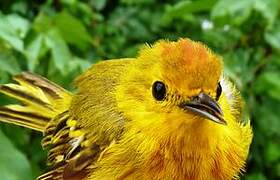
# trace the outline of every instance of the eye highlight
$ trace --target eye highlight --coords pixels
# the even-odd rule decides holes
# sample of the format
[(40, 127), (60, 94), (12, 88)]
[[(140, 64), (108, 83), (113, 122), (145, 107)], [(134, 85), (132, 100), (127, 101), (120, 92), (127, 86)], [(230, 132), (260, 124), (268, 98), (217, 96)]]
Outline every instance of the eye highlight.
[(166, 88), (164, 83), (160, 81), (156, 81), (156, 83), (155, 81), (152, 87), (152, 94), (156, 100), (161, 101), (165, 98), (166, 94)]
[(216, 91), (216, 100), (219, 100), (220, 97), (222, 92), (222, 87), (219, 81)]

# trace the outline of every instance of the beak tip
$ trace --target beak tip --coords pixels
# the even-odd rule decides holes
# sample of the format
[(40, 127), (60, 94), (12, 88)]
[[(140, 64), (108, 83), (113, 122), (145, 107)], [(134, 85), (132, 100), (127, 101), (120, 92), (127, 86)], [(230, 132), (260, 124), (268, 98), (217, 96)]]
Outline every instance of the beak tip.
[(226, 125), (227, 125), (227, 122), (224, 120), (223, 115), (222, 109), (220, 107), (217, 103), (217, 102), (207, 95), (203, 93), (200, 93), (195, 99), (190, 102), (185, 103), (180, 106), (182, 108), (186, 110), (186, 109), (195, 113), (202, 116), (206, 117), (206, 118), (215, 122), (219, 124)]
[(211, 116), (206, 116), (207, 119), (208, 117), (208, 119), (213, 121), (219, 124), (224, 125), (225, 125), (226, 127), (227, 123), (224, 118), (220, 115), (215, 116), (209, 115)]

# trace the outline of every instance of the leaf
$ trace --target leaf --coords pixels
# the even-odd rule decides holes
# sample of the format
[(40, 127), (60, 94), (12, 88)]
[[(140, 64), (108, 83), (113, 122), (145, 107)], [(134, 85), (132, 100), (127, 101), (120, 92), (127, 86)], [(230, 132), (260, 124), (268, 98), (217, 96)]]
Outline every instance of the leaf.
[(135, 5), (146, 4), (150, 4), (156, 1), (157, 0), (121, 0), (120, 2), (127, 5)]
[[(97, 20), (99, 18), (103, 19), (102, 15), (97, 12), (93, 11), (92, 8), (89, 3), (85, 2), (78, 1), (77, 4), (77, 10), (78, 10), (84, 14), (82, 14), (83, 18), (83, 21), (79, 20), (82, 22), (85, 22), (83, 23), (89, 25), (93, 22), (91, 21)], [(97, 0), (93, 0), (95, 1)], [(93, 1), (92, 3), (94, 3)], [(97, 19), (95, 19), (96, 17)], [(97, 17), (98, 16), (100, 17)]]
[(264, 35), (265, 37), (265, 41), (270, 45), (277, 50), (280, 50), (280, 22), (277, 22), (277, 23), (268, 29), (266, 31)]
[(30, 24), (29, 21), (22, 17), (16, 14), (11, 14), (7, 16), (6, 17), (6, 18), (10, 25), (13, 27), (13, 31), (15, 31), (15, 33), (19, 36), (17, 37), (23, 38), (25, 37), (27, 33), (30, 28)]
[(25, 51), (25, 54), (28, 61), (28, 68), (30, 71), (34, 71), (35, 68), (38, 64), (39, 56), (41, 48), (43, 41), (43, 35), (41, 34), (39, 34), (34, 40), (29, 43)]
[(280, 127), (280, 123), (279, 119), (280, 115), (279, 106), (278, 108), (279, 101), (278, 101), (274, 99), (270, 98), (264, 94), (262, 94), (262, 98), (265, 99), (260, 103), (255, 103), (253, 109), (252, 107), (253, 112), (252, 112), (256, 118), (256, 120), (254, 123), (260, 130), (261, 136), (267, 139), (270, 138), (276, 138), (276, 139), (280, 137), (280, 133), (279, 131)]
[(229, 31), (225, 31), (224, 28), (216, 28), (204, 30), (202, 36), (203, 40), (207, 42), (207, 44), (213, 47), (213, 46), (220, 49), (227, 49), (234, 48), (239, 41), (241, 36), (242, 36), (242, 31), (241, 33), (240, 29), (233, 27), (229, 27), (230, 29)]
[(269, 97), (275, 98), (275, 99), (280, 101), (280, 74), (279, 72), (271, 71), (267, 71), (265, 72), (259, 76), (255, 84), (254, 89), (256, 93), (266, 93), (271, 96)]
[(266, 178), (263, 174), (259, 173), (253, 173), (247, 177), (246, 180), (266, 180)]
[(111, 37), (113, 38), (118, 42), (108, 44), (108, 46), (112, 46), (119, 48), (118, 43), (122, 44), (125, 43), (125, 39), (128, 38), (135, 39), (139, 38), (140, 39), (149, 39), (151, 36), (150, 32), (142, 21), (136, 18), (137, 14), (136, 15), (137, 12), (135, 8), (127, 9), (122, 8), (118, 8), (112, 15), (108, 23), (108, 24), (112, 26), (107, 26), (106, 29), (110, 34), (116, 34), (121, 32), (125, 37), (119, 36)]
[(45, 39), (46, 46), (50, 48), (54, 64), (57, 69), (64, 75), (66, 75), (68, 72), (68, 68), (67, 63), (72, 59), (71, 54), (67, 45), (61, 36), (58, 30), (54, 28), (51, 28), (47, 33), (47, 34), (44, 39)]
[(75, 6), (77, 2), (77, 0), (61, 0), (62, 3), (69, 5)]
[(227, 24), (230, 23), (236, 25), (240, 25), (244, 22), (249, 18), (253, 8), (254, 3), (253, 0), (245, 0), (241, 1), (231, 0), (219, 0), (215, 5), (212, 10), (211, 15), (212, 19), (219, 22), (219, 21), (223, 23), (223, 24)]
[(0, 179), (11, 180), (28, 180), (32, 179), (31, 172), (31, 168), (29, 163), (26, 157), (19, 151), (15, 148), (7, 137), (0, 130), (0, 163)]
[[(2, 70), (0, 67), (0, 83), (3, 84), (9, 81), (10, 79), (10, 78), (7, 72)], [(0, 104), (5, 104), (7, 100), (6, 99), (6, 98), (2, 96), (4, 95), (0, 95), (0, 100), (1, 98)]]
[(271, 26), (274, 22), (277, 16), (279, 7), (279, 0), (254, 0), (254, 9), (262, 14), (263, 17), (266, 18), (267, 22), (268, 22), (268, 26)]
[(33, 23), (33, 29), (39, 33), (46, 32), (50, 29), (53, 25), (51, 18), (49, 17), (45, 14), (41, 12), (41, 13), (38, 14), (40, 15), (37, 15)]
[(101, 10), (104, 8), (107, 2), (107, 0), (91, 0), (91, 4), (98, 10), (100, 11)]
[(245, 51), (242, 49), (237, 49), (233, 52), (230, 52), (224, 55), (225, 70), (224, 70), (226, 75), (227, 75), (232, 79), (234, 80), (238, 88), (242, 90), (244, 88), (246, 88), (246, 84), (253, 79), (252, 67), (248, 65), (248, 62), (250, 58), (250, 54), (249, 51)]
[(84, 25), (76, 18), (65, 11), (62, 11), (64, 12), (58, 14), (54, 19), (54, 22), (59, 30), (64, 40), (69, 43), (77, 46), (81, 49), (85, 49), (89, 44), (91, 41), (91, 37), (89, 33), (87, 31)]
[(76, 69), (76, 68), (80, 68), (81, 72), (85, 71), (87, 69), (91, 66), (91, 63), (84, 59), (78, 57), (74, 57), (72, 61), (71, 61), (69, 65), (70, 65), (70, 71), (72, 71)]
[(5, 53), (1, 52), (0, 55), (0, 69), (5, 72), (7, 72), (11, 74), (16, 74), (20, 72), (21, 70), (19, 65), (16, 59), (13, 55), (9, 53)]
[(280, 177), (280, 162), (278, 162), (276, 168), (276, 176)]
[(217, 0), (204, 0), (192, 1), (188, 0), (186, 1), (181, 1), (176, 4), (172, 6), (169, 6), (165, 15), (166, 16), (177, 17), (181, 17), (187, 15), (185, 14), (194, 13), (205, 11), (208, 11), (213, 7)]
[(0, 15), (0, 39), (2, 39), (6, 42), (13, 48), (20, 52), (23, 51), (23, 42), (21, 38), (21, 37), (24, 33), (23, 31), (21, 35), (21, 32), (17, 32), (17, 28), (12, 24), (11, 23), (11, 17), (10, 20), (5, 16), (1, 14)]
[(265, 150), (266, 154), (265, 155), (267, 163), (272, 164), (270, 163), (277, 162), (280, 158), (280, 145), (271, 141), (272, 142), (268, 142), (268, 144), (266, 148), (266, 152)]

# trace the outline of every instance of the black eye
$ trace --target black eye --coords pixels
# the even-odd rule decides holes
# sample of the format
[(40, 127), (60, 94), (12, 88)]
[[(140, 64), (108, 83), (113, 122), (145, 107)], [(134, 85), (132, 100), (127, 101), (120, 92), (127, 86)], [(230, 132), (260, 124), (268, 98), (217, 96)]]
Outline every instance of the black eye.
[(159, 100), (163, 100), (165, 98), (166, 92), (166, 88), (163, 82), (158, 81), (154, 82), (154, 83), (152, 87), (152, 93), (155, 99), (161, 101)]
[(218, 86), (216, 90), (216, 100), (219, 100), (220, 96), (222, 92), (222, 87), (220, 83), (219, 81)]

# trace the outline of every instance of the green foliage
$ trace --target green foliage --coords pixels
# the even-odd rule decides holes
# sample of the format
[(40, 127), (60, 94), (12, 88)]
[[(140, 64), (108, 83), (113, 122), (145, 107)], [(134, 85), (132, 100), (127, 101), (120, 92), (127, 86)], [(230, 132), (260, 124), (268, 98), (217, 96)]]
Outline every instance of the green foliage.
[(31, 179), (31, 170), (30, 165), (26, 157), (18, 150), (14, 147), (9, 139), (0, 131), (0, 163), (0, 171), (1, 169), (0, 179), (15, 180), (26, 180)]
[[(236, 83), (246, 100), (254, 129), (254, 138), (249, 157), (247, 171), (243, 179), (280, 179), (280, 111), (279, 107), (280, 99), (280, 25), (279, 10), (280, 2), (276, 0), (245, 0), (241, 1), (231, 0), (172, 0), (168, 1), (150, 0), (122, 0), (118, 1), (98, 0), (59, 0), (37, 1), (24, 0), (10, 1), (0, 1), (0, 83), (11, 82), (11, 75), (24, 71), (32, 71), (43, 75), (67, 88), (72, 89), (71, 83), (74, 78), (93, 63), (105, 59), (136, 56), (138, 48), (145, 43), (151, 43), (158, 39), (177, 39), (181, 37), (187, 37), (204, 42), (224, 57), (226, 74)], [(45, 164), (45, 153), (40, 150), (40, 136), (31, 131), (9, 125), (2, 125), (2, 130), (9, 139), (0, 132), (1, 151), (0, 160), (0, 179), (15, 179), (22, 177), (36, 176), (46, 169)], [(0, 96), (0, 104), (6, 104), (10, 101), (4, 96)], [(2, 152), (10, 152), (13, 156), (3, 157)], [(17, 171), (10, 171), (9, 164), (12, 168), (12, 161)], [(25, 155), (21, 154), (18, 149), (22, 150)]]

